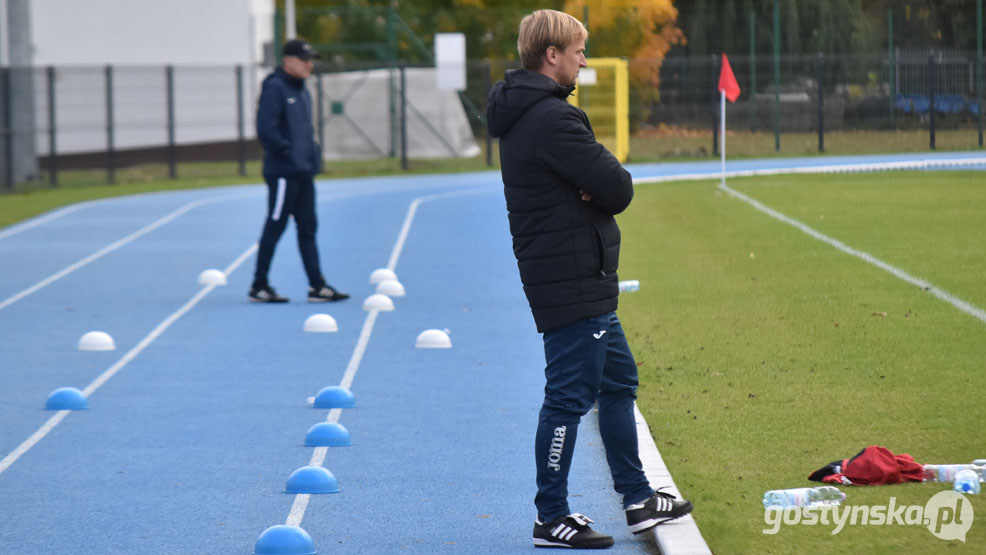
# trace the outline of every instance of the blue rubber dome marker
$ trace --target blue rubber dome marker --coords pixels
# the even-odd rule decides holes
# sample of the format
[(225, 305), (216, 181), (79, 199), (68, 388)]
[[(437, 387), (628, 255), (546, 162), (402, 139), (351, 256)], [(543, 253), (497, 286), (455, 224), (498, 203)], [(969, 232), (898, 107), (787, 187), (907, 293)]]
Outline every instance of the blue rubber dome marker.
[(299, 468), (293, 472), (287, 481), (285, 490), (287, 493), (302, 494), (335, 493), (339, 491), (336, 479), (332, 473), (323, 467), (319, 466), (305, 466)]
[(311, 446), (315, 447), (326, 446), (349, 446), (352, 444), (350, 434), (346, 428), (340, 424), (333, 422), (321, 422), (311, 427), (306, 434), (305, 442), (305, 446)]
[(50, 393), (47, 399), (45, 409), (48, 410), (84, 410), (89, 408), (88, 399), (79, 389), (71, 387), (63, 387), (55, 390)]
[(336, 408), (353, 408), (356, 406), (354, 396), (348, 389), (338, 386), (329, 386), (320, 390), (316, 396), (314, 402), (314, 408), (325, 408), (329, 409)]
[(256, 543), (254, 553), (256, 555), (315, 555), (316, 551), (311, 538), (306, 531), (297, 526), (289, 525), (276, 525), (268, 528), (261, 534)]

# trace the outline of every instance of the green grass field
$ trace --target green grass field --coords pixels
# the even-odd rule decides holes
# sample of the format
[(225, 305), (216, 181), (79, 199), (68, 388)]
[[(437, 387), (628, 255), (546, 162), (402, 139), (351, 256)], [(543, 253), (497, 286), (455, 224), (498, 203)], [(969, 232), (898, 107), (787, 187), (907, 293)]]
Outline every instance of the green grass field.
[[(784, 132), (780, 138), (780, 150), (776, 150), (775, 135), (771, 130), (754, 132), (740, 129), (728, 129), (726, 140), (726, 152), (731, 159), (750, 158), (811, 156), (841, 154), (924, 152), (930, 149), (929, 132), (925, 129), (870, 130), (831, 130), (826, 132), (824, 138), (824, 153), (818, 151), (818, 132)], [(673, 129), (641, 132), (630, 137), (630, 159), (634, 162), (712, 158), (712, 130), (708, 128), (699, 130)], [(941, 150), (969, 150), (978, 148), (978, 129), (968, 126), (961, 129), (940, 129), (936, 135), (936, 149)]]
[[(977, 518), (964, 542), (939, 540), (921, 525), (846, 526), (833, 536), (834, 526), (782, 526), (777, 535), (767, 535), (761, 499), (767, 489), (812, 486), (806, 476), (831, 461), (849, 457), (871, 443), (914, 456), (919, 463), (961, 463), (985, 457), (986, 323), (864, 261), (841, 252), (719, 190), (715, 181), (640, 185), (630, 210), (619, 218), (624, 238), (620, 279), (639, 279), (642, 290), (622, 298), (620, 314), (641, 369), (640, 405), (677, 485), (695, 504), (695, 520), (715, 553), (981, 553), (986, 551), (986, 505), (982, 496), (970, 496)], [(986, 174), (979, 172), (893, 172), (889, 173), (816, 176), (801, 175), (731, 180), (729, 186), (850, 246), (866, 252), (981, 308), (986, 307)], [(914, 484), (842, 488), (850, 505), (906, 504), (924, 506), (945, 484)]]

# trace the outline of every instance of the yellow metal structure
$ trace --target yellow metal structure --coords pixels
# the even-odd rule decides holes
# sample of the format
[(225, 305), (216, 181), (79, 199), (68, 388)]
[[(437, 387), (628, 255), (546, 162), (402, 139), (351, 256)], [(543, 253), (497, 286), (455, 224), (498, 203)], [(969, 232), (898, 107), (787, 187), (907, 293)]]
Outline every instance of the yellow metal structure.
[(587, 58), (587, 67), (581, 71), (578, 84), (573, 94), (569, 99), (571, 103), (583, 109), (588, 116), (597, 140), (601, 143), (623, 163), (627, 160), (629, 152), (629, 129), (628, 108), (629, 104), (628, 65), (626, 59), (616, 58)]

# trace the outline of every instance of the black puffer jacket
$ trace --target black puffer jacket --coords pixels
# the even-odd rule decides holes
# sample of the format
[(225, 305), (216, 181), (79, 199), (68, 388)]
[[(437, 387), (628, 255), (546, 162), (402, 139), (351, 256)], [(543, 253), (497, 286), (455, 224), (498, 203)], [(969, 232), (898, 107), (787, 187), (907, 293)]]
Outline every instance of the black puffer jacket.
[[(632, 178), (613, 155), (597, 142), (584, 112), (566, 101), (572, 90), (539, 73), (521, 69), (507, 72), (504, 80), (496, 84), (490, 92), (487, 116), (490, 135), (500, 138), (501, 168), (514, 252), (517, 259), (521, 278), (539, 332), (616, 310), (618, 295), (617, 271), (620, 246), (620, 232), (614, 217), (628, 206), (633, 196)], [(592, 195), (591, 202), (581, 200), (580, 190)]]

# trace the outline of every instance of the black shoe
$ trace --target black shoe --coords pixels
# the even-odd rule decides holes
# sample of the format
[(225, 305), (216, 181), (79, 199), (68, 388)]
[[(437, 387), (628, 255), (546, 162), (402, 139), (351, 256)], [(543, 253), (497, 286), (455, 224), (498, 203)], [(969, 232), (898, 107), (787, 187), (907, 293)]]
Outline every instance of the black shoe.
[(290, 299), (279, 295), (269, 286), (269, 285), (265, 285), (260, 287), (251, 287), (248, 295), (251, 302), (268, 303), (287, 303)]
[(626, 508), (627, 523), (632, 533), (638, 534), (650, 529), (664, 522), (684, 516), (690, 513), (693, 508), (692, 503), (686, 500), (679, 500), (671, 494), (659, 491), (642, 503), (632, 505)]
[(318, 288), (309, 287), (308, 294), (308, 302), (327, 302), (348, 299), (351, 295), (338, 291), (328, 284), (324, 284)]
[(566, 516), (556, 518), (552, 523), (543, 523), (536, 519), (533, 531), (533, 542), (535, 547), (547, 547), (589, 549), (604, 549), (615, 545), (612, 537), (592, 530), (588, 525), (594, 521), (583, 515), (576, 513)]

